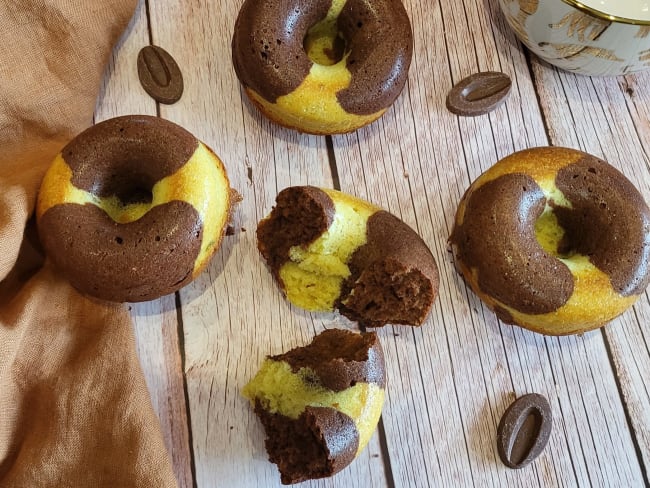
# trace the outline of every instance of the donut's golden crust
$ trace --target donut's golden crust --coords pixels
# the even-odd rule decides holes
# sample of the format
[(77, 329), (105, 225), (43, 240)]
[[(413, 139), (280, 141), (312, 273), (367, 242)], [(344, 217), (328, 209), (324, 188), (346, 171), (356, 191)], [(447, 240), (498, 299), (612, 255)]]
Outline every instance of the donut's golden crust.
[(318, 99), (318, 90), (310, 75), (301, 87), (291, 94), (281, 98), (275, 103), (271, 103), (265, 100), (250, 88), (244, 90), (254, 104), (268, 119), (281, 126), (301, 132), (316, 135), (325, 135), (342, 134), (352, 132), (375, 121), (385, 113), (386, 109), (367, 116), (351, 114), (346, 113), (335, 100), (335, 98), (328, 97), (321, 99), (319, 104), (311, 104), (307, 106), (301, 104), (300, 99)]
[[(563, 148), (537, 148), (516, 153), (500, 161), (478, 178), (469, 188), (459, 204), (450, 243), (457, 268), (473, 291), (504, 321), (547, 335), (562, 335), (582, 333), (605, 325), (633, 305), (648, 283), (648, 258), (650, 250), (650, 211), (638, 192), (625, 177), (606, 163), (582, 152)], [(516, 209), (510, 207), (515, 223), (510, 228), (520, 230), (508, 238), (508, 221), (505, 225), (497, 202), (503, 201), (520, 189), (513, 186), (501, 196), (491, 194), (485, 201), (487, 188), (507, 188), (509, 180), (518, 184), (530, 181), (523, 193), (530, 201), (519, 206), (530, 208), (537, 205), (539, 210), (518, 214)], [(563, 278), (550, 278), (547, 283), (537, 282), (546, 271), (535, 272), (501, 267), (502, 263), (522, 261), (525, 266), (539, 266), (539, 262), (525, 264), (530, 257), (549, 259), (559, 274), (569, 272), (568, 293), (558, 292)], [(598, 229), (563, 230), (558, 224), (558, 219), (566, 224), (574, 210), (586, 215), (582, 220), (612, 222), (611, 212), (626, 222), (602, 228), (602, 239), (593, 237), (600, 235)], [(480, 252), (495, 255), (494, 263), (482, 265), (476, 263), (477, 246), (506, 242), (497, 249), (480, 248)], [(481, 207), (494, 223), (491, 227), (478, 222), (476, 213)], [(610, 246), (604, 251), (591, 241), (606, 240), (607, 233), (626, 233), (620, 236), (614, 235), (601, 246)], [(588, 242), (567, 242), (584, 233)], [(513, 285), (510, 293), (500, 283), (509, 282)], [(527, 248), (517, 248), (517, 242), (526, 242)], [(615, 246), (630, 256), (619, 256)], [(570, 188), (566, 181), (576, 181), (575, 188)], [(488, 269), (496, 270), (490, 278)], [(588, 210), (591, 205), (598, 210)]]
[[(172, 292), (193, 280), (205, 267), (219, 246), (230, 217), (233, 195), (224, 166), (214, 152), (178, 126), (154, 117), (128, 116), (109, 120), (91, 128), (69, 144), (55, 159), (45, 176), (39, 194), (36, 212), (40, 235), (47, 253), (76, 288), (89, 295), (113, 301), (145, 301)], [(144, 162), (136, 155), (133, 161), (111, 163), (109, 154), (102, 157), (101, 150), (105, 141), (108, 153), (113, 151), (111, 144), (133, 144), (133, 151), (149, 154), (146, 145), (164, 135), (166, 130), (176, 131), (185, 145), (186, 161), (177, 161), (150, 177), (137, 176), (136, 186), (145, 186), (151, 182), (150, 198), (125, 203), (132, 180), (132, 173), (120, 174), (126, 166), (138, 174), (149, 174), (150, 167), (133, 168)], [(102, 181), (104, 171), (114, 177), (118, 184)], [(160, 134), (150, 140), (148, 133), (152, 126)], [(97, 174), (93, 174), (94, 164), (106, 166)], [(130, 149), (119, 154), (129, 159)], [(150, 163), (154, 166), (160, 155), (156, 155)], [(90, 149), (80, 146), (87, 139)], [(126, 195), (119, 196), (126, 187)], [(111, 170), (113, 163), (119, 168)]]
[[(613, 292), (606, 276), (599, 272), (595, 268), (583, 270), (576, 278), (576, 288), (571, 300), (565, 306), (554, 312), (538, 315), (524, 314), (496, 300), (482, 291), (478, 283), (478, 277), (477, 273), (457, 261), (457, 268), (471, 288), (488, 307), (493, 310), (503, 322), (518, 325), (534, 332), (556, 336), (579, 334), (598, 328), (606, 324), (624, 312), (638, 300), (639, 296), (621, 297)], [(599, 301), (595, 302), (592, 293), (603, 293)]]

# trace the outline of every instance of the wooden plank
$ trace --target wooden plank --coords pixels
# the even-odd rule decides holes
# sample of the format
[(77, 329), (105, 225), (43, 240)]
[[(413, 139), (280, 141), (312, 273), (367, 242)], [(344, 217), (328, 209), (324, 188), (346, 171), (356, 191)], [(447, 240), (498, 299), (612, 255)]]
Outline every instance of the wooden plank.
[[(181, 488), (193, 487), (189, 441), (189, 428), (186, 410), (183, 372), (177, 331), (178, 327), (174, 295), (149, 302), (130, 305), (139, 357), (151, 396), (154, 409), (160, 420), (165, 443), (170, 454), (178, 483)], [(137, 77), (136, 62), (138, 51), (144, 46), (149, 44), (149, 34), (144, 1), (141, 1), (131, 22), (115, 50), (105, 76), (95, 113), (95, 121), (99, 121), (120, 115), (137, 114), (156, 115), (156, 103), (142, 90)]]
[[(497, 2), (455, 2), (451, 0), (431, 2), (405, 1), (414, 24), (416, 49), (406, 92), (382, 120), (361, 132), (336, 139), (334, 145), (342, 188), (386, 207), (417, 229), (432, 249), (441, 269), (441, 294), (428, 323), (418, 330), (393, 327), (382, 331), (391, 380), (384, 418), (392, 470), (397, 486), (475, 486), (511, 484), (546, 486), (583, 484), (632, 485), (644, 482), (605, 344), (599, 331), (571, 338), (548, 338), (500, 323), (464, 285), (452, 267), (446, 245), (457, 203), (470, 181), (500, 158), (518, 149), (549, 143), (525, 57), (497, 9)], [(546, 451), (531, 468), (510, 472), (499, 462), (495, 447), (496, 427), (503, 411), (516, 396), (533, 391), (547, 395), (552, 405), (556, 426)], [(504, 71), (514, 79), (513, 93), (505, 106), (489, 115), (473, 119), (452, 117), (444, 107), (446, 92), (465, 75), (484, 70)], [(560, 96), (556, 105), (567, 102)]]
[[(222, 158), (228, 169), (232, 185), (245, 198), (234, 214), (235, 235), (227, 237), (208, 270), (194, 284), (181, 291), (187, 379), (197, 486), (280, 486), (277, 469), (267, 461), (261, 426), (240, 394), (241, 387), (254, 375), (264, 356), (306, 343), (326, 327), (340, 326), (335, 315), (310, 314), (290, 307), (280, 294), (257, 251), (255, 233), (257, 223), (271, 208), (278, 191), (287, 186), (307, 183), (331, 187), (332, 179), (324, 137), (303, 136), (281, 129), (265, 120), (243, 97), (232, 67), (230, 55), (230, 36), (241, 0), (194, 3), (172, 0), (150, 4), (153, 42), (165, 48), (177, 59), (185, 76), (185, 95), (176, 105), (161, 108), (161, 115), (181, 123), (212, 147)], [(308, 483), (309, 486), (384, 486), (386, 482), (378, 437), (374, 436), (368, 448), (351, 466), (330, 480)]]
[(152, 399), (153, 406), (160, 420), (165, 443), (169, 452), (179, 486), (189, 488), (193, 486), (190, 446), (190, 436), (185, 397), (183, 368), (178, 333), (177, 313), (175, 307), (175, 295), (170, 295), (153, 301), (130, 305), (138, 349), (138, 353)]
[[(594, 78), (578, 76), (558, 71), (534, 60), (534, 70), (540, 98), (553, 143), (559, 145), (578, 148), (603, 158), (623, 172), (640, 190), (646, 201), (650, 201), (650, 123), (650, 97), (643, 88), (650, 82), (650, 75), (646, 73), (622, 78)], [(650, 304), (647, 291), (632, 310), (603, 329), (608, 347), (614, 363), (618, 381), (634, 436), (637, 451), (643, 462), (644, 479), (647, 484), (650, 462), (650, 392), (646, 382), (650, 375), (650, 336), (647, 325), (650, 314)]]

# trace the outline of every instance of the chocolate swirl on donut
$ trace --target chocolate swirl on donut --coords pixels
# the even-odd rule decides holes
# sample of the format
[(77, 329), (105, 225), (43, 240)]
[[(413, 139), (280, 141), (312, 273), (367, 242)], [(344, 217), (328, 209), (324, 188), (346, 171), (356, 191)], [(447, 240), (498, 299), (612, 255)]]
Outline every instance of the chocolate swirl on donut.
[(584, 155), (580, 160), (559, 170), (556, 179), (556, 185), (571, 203), (573, 208), (557, 207), (553, 210), (565, 232), (564, 240), (560, 245), (566, 250), (589, 256), (590, 261), (610, 278), (613, 287), (623, 297), (642, 293), (650, 281), (650, 271), (647, 266), (650, 261), (650, 211), (637, 190), (617, 169), (590, 155)]
[(93, 205), (64, 204), (52, 207), (42, 216), (39, 228), (43, 245), (48, 249), (58, 248), (65, 252), (50, 254), (58, 268), (76, 272), (67, 274), (69, 281), (76, 288), (98, 297), (109, 297), (113, 301), (144, 301), (170, 293), (191, 281), (195, 260), (199, 253), (202, 236), (202, 228), (198, 214), (188, 202), (173, 201), (153, 208), (141, 218), (129, 224), (118, 224), (107, 217), (103, 210)]
[(274, 103), (278, 97), (289, 94), (297, 88), (307, 76), (313, 64), (305, 52), (303, 41), (309, 28), (325, 17), (331, 5), (331, 0), (273, 0), (265, 1), (247, 0), (240, 10), (235, 26), (232, 46), (234, 67), (238, 77), (246, 87), (251, 88), (268, 101)]
[(346, 63), (352, 77), (349, 87), (340, 91), (337, 95), (340, 104), (349, 113), (364, 115), (371, 114), (390, 106), (401, 92), (406, 82), (412, 55), (413, 42), (410, 21), (401, 1), (384, 1), (348, 0), (338, 19), (338, 26), (350, 49)]
[(351, 276), (343, 283), (340, 300), (336, 303), (343, 314), (367, 327), (381, 326), (388, 322), (396, 323), (417, 324), (423, 323), (436, 297), (439, 284), (439, 274), (435, 260), (428, 247), (419, 235), (401, 220), (388, 212), (381, 210), (369, 217), (367, 224), (367, 242), (352, 254), (349, 264)]
[(537, 314), (552, 312), (564, 305), (573, 293), (573, 277), (567, 266), (556, 258), (545, 252), (537, 240), (534, 226), (545, 207), (546, 199), (541, 189), (531, 177), (523, 174), (506, 174), (484, 184), (470, 194), (461, 226), (455, 227), (450, 239), (456, 254), (456, 259), (477, 270), (479, 288), (505, 305), (524, 313)]
[(280, 267), (289, 260), (289, 253), (292, 246), (306, 246), (313, 242), (327, 230), (332, 223), (335, 212), (334, 204), (327, 194), (315, 187), (303, 186), (305, 187), (291, 187), (283, 190), (278, 194), (271, 218), (265, 221), (257, 228), (258, 249), (268, 263), (275, 278), (280, 281)]

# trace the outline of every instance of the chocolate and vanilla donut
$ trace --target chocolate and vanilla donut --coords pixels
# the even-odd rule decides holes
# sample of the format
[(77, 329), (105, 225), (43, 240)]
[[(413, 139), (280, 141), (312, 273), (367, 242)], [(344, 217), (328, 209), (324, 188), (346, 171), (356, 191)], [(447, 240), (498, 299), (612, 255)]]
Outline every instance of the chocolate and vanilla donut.
[(635, 303), (650, 282), (650, 211), (639, 192), (625, 176), (609, 164), (593, 156), (573, 149), (546, 147), (517, 152), (501, 160), (472, 183), (459, 204), (450, 243), (457, 267), (473, 291), (503, 320), (547, 335), (562, 335), (584, 332), (604, 325)]
[(409, 18), (400, 0), (309, 0), (246, 0), (242, 6), (235, 25), (232, 43), (232, 54), (235, 71), (248, 96), (265, 115), (279, 124), (304, 132), (318, 134), (342, 133), (352, 131), (379, 118), (399, 95), (406, 81), (412, 54), (412, 33)]
[(38, 196), (37, 221), (40, 238), (48, 256), (75, 288), (88, 295), (111, 301), (126, 302), (146, 301), (173, 292), (192, 281), (207, 264), (220, 244), (230, 213), (233, 196), (225, 168), (220, 160), (209, 148), (180, 126), (156, 117), (135, 115), (110, 119), (89, 128), (67, 144), (57, 156), (45, 176)]

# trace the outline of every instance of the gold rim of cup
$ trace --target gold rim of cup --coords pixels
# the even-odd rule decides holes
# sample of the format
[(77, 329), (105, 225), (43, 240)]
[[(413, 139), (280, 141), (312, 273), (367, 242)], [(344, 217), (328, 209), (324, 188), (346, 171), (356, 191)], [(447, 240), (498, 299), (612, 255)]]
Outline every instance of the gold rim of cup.
[(645, 25), (650, 26), (650, 20), (635, 19), (611, 15), (591, 7), (585, 5), (577, 0), (561, 0), (565, 3), (581, 11), (606, 21), (624, 23), (624, 24), (641, 25)]

